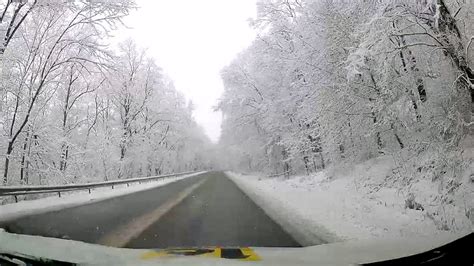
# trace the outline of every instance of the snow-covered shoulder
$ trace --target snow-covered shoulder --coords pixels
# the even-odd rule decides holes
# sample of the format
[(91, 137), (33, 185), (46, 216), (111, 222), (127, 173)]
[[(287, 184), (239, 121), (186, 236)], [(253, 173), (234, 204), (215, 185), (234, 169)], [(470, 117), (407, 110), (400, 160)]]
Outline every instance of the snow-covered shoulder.
[[(255, 175), (244, 175), (231, 172), (226, 173), (235, 183), (298, 240), (303, 245), (317, 244), (321, 240), (329, 242), (352, 239), (387, 238), (409, 237), (472, 232), (474, 228), (463, 212), (462, 206), (451, 205), (449, 211), (454, 223), (450, 230), (443, 230), (433, 219), (430, 214), (428, 205), (422, 210), (406, 208), (406, 196), (399, 189), (382, 186), (374, 186), (392, 170), (393, 164), (389, 156), (376, 158), (354, 166), (329, 169), (315, 174), (298, 176), (287, 178), (272, 178)], [(420, 193), (417, 200), (424, 203), (429, 203), (431, 196), (436, 194), (437, 188), (424, 182), (424, 193)]]

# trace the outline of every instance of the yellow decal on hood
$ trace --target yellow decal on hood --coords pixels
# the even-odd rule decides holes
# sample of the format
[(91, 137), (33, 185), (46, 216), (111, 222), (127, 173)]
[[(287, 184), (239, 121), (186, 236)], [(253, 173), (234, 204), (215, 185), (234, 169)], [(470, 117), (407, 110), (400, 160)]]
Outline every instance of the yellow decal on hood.
[(209, 257), (230, 259), (234, 259), (248, 261), (258, 261), (262, 259), (250, 248), (246, 247), (247, 248), (208, 248), (190, 249), (180, 248), (172, 249), (154, 250), (148, 251), (142, 254), (140, 258), (146, 260), (157, 258), (171, 257), (180, 256), (194, 256)]

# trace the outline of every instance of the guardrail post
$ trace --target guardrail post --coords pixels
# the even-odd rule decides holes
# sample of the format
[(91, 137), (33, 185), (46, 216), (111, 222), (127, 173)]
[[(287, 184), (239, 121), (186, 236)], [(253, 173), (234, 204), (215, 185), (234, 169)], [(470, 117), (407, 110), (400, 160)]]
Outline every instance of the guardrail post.
[(112, 185), (112, 189), (114, 189), (114, 185)]
[(127, 187), (129, 187), (129, 183), (127, 183)]
[(14, 195), (15, 201), (17, 204), (18, 200), (17, 195)]
[(88, 191), (90, 195), (91, 193), (91, 189), (89, 187)]
[(59, 190), (58, 193), (59, 197), (61, 197), (61, 192)]

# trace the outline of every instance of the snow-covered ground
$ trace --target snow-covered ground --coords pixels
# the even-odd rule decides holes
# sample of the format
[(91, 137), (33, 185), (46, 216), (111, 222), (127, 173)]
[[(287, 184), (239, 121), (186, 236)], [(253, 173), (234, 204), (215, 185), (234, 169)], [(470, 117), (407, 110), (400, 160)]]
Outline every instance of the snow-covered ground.
[(286, 178), (282, 177), (272, 178), (255, 175), (244, 175), (231, 172), (227, 173), (229, 177), (270, 215), (287, 229), (300, 242), (305, 245), (317, 244), (321, 239), (330, 242), (340, 240), (397, 237), (430, 236), (434, 234), (457, 234), (474, 231), (474, 225), (466, 215), (466, 206), (474, 207), (474, 186), (468, 179), (462, 186), (455, 198), (453, 204), (446, 205), (444, 216), (449, 216), (449, 231), (443, 230), (436, 224), (430, 211), (430, 204), (436, 202), (437, 187), (430, 180), (423, 180), (413, 184), (410, 191), (417, 191), (416, 201), (424, 204), (425, 211), (404, 208), (407, 195), (403, 190), (378, 185), (391, 173), (394, 164), (392, 158), (387, 156), (377, 158), (351, 167), (330, 169), (311, 175), (305, 175)]
[(205, 172), (199, 172), (191, 174), (174, 177), (170, 177), (146, 183), (138, 184), (133, 184), (128, 187), (126, 185), (114, 186), (114, 190), (108, 187), (97, 188), (93, 189), (90, 195), (87, 190), (76, 191), (62, 194), (61, 199), (57, 196), (48, 197), (39, 199), (19, 202), (0, 206), (0, 221), (12, 219), (27, 215), (37, 214), (86, 204), (100, 201), (115, 197), (163, 186), (170, 183), (186, 178), (196, 176)]

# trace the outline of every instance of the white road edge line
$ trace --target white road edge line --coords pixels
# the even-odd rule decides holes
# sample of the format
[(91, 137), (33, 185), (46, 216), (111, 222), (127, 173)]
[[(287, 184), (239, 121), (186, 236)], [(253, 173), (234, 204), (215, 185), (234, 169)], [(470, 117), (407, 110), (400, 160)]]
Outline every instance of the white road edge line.
[(120, 226), (116, 229), (99, 239), (98, 244), (115, 247), (122, 247), (124, 246), (133, 239), (137, 237), (153, 224), (157, 222), (161, 217), (181, 202), (188, 196), (196, 189), (204, 183), (208, 179), (204, 179), (182, 191), (175, 197), (167, 201), (166, 202), (150, 212), (143, 215), (135, 218), (130, 222), (122, 226)]

